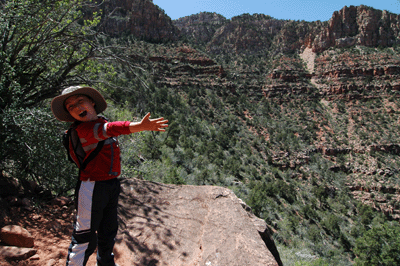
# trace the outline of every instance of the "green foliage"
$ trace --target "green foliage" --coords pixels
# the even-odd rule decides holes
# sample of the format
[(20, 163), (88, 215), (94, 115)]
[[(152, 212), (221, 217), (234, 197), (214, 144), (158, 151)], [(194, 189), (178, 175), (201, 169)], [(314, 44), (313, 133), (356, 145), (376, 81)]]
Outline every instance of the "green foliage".
[(1, 126), (2, 137), (4, 141), (0, 143), (0, 148), (4, 160), (0, 170), (3, 174), (17, 178), (23, 185), (25, 181), (34, 181), (43, 188), (50, 190), (56, 195), (63, 195), (68, 193), (70, 189), (74, 187), (77, 179), (77, 172), (74, 165), (67, 160), (65, 149), (61, 148), (61, 136), (64, 130), (65, 125), (56, 121), (52, 114), (47, 109), (40, 108), (15, 111), (9, 110), (5, 117)]
[(399, 252), (400, 248), (400, 225), (396, 222), (386, 222), (382, 224), (376, 224), (361, 237), (357, 239), (354, 251), (357, 257), (355, 260), (357, 265), (393, 265), (400, 265), (400, 256)]
[(84, 17), (80, 9), (84, 1), (62, 1), (48, 0), (42, 1), (22, 0), (20, 1), (5, 1), (1, 4), (0, 15), (0, 40), (2, 47), (0, 54), (0, 94), (0, 111), (15, 107), (30, 107), (45, 99), (55, 95), (65, 84), (82, 83), (83, 73), (76, 73), (76, 67), (82, 64), (94, 55), (95, 44), (93, 36), (92, 23), (84, 26), (77, 22)]
[(84, 82), (87, 75), (91, 71), (89, 59), (94, 56), (96, 41), (93, 28), (98, 22), (95, 13), (92, 21), (86, 23), (83, 19), (84, 15), (82, 11), (91, 2), (81, 1), (63, 1), (47, 0), (43, 1), (21, 0), (19, 1), (2, 1), (0, 11), (0, 41), (1, 45), (0, 56), (0, 110), (0, 142), (2, 152), (0, 156), (0, 170), (10, 173), (19, 179), (33, 179), (41, 185), (57, 194), (62, 194), (69, 190), (72, 180), (70, 174), (70, 168), (65, 163), (65, 154), (61, 155), (59, 136), (60, 125), (42, 106), (44, 100), (56, 95), (65, 86)]
[(293, 187), (282, 180), (276, 180), (271, 182), (263, 181), (256, 181), (251, 184), (251, 191), (248, 197), (248, 202), (252, 207), (255, 214), (263, 218), (267, 218), (268, 216), (267, 212), (271, 207), (277, 205), (273, 199), (278, 200), (282, 198), (283, 199), (290, 203), (294, 202), (296, 198), (296, 193)]
[(359, 203), (358, 205), (358, 209), (360, 217), (360, 223), (366, 226), (370, 225), (373, 219), (376, 214), (372, 208), (372, 207), (369, 206), (364, 204)]
[(277, 244), (278, 250), (282, 259), (283, 265), (288, 266), (319, 266), (342, 265), (346, 265), (346, 263), (336, 264), (332, 263), (327, 259), (318, 257), (311, 251), (303, 247), (294, 248), (290, 248)]
[(340, 234), (340, 224), (342, 220), (337, 214), (331, 214), (326, 216), (322, 219), (321, 224), (330, 235), (338, 237)]

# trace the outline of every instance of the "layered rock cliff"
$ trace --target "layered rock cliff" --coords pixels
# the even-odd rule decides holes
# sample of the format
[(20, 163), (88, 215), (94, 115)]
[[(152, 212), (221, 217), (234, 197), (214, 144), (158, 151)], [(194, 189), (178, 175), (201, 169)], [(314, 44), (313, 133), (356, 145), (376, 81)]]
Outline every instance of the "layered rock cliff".
[(376, 10), (366, 6), (356, 6), (344, 7), (342, 10), (334, 12), (332, 17), (329, 21), (327, 27), (315, 37), (314, 41), (310, 44), (315, 52), (320, 52), (332, 47), (348, 47), (356, 45), (361, 45), (369, 47), (373, 47), (380, 46), (384, 47), (391, 46), (399, 42), (399, 15), (393, 14), (386, 11)]
[(356, 45), (371, 47), (383, 47), (392, 46), (399, 43), (400, 26), (398, 22), (400, 16), (386, 11), (377, 10), (367, 6), (350, 6), (334, 12), (331, 19), (326, 22), (312, 22), (285, 20), (277, 20), (267, 15), (259, 14), (250, 15), (244, 14), (233, 18), (229, 20), (216, 13), (202, 12), (198, 14), (185, 17), (172, 21), (165, 12), (149, 0), (112, 0), (101, 2), (100, 7), (103, 11), (103, 28), (106, 33), (115, 36), (124, 33), (148, 40), (159, 42), (175, 40), (179, 38), (199, 44), (207, 44), (207, 51), (214, 54), (229, 51), (249, 53), (253, 53), (268, 49), (274, 49), (278, 52), (301, 52), (307, 47), (312, 48), (314, 52), (321, 52), (333, 47), (350, 47)]
[[(338, 50), (329, 52), (328, 49), (340, 49), (356, 47), (392, 47), (399, 42), (400, 23), (398, 15), (364, 6), (350, 6), (334, 13), (328, 22), (314, 22), (278, 20), (267, 15), (257, 14), (251, 15), (245, 14), (229, 20), (218, 14), (205, 12), (172, 21), (163, 11), (148, 0), (124, 0), (103, 2), (104, 12), (103, 30), (114, 37), (123, 33), (154, 42), (174, 41), (180, 39), (187, 42), (186, 47), (197, 46), (189, 53), (185, 52), (186, 48), (178, 49), (175, 54), (182, 53), (186, 55), (177, 59), (185, 66), (170, 65), (176, 57), (173, 52), (169, 55), (164, 53), (157, 54), (141, 59), (166, 64), (162, 67), (164, 74), (169, 68), (172, 73), (189, 73), (189, 76), (208, 75), (212, 81), (215, 75), (221, 77), (222, 73), (232, 74), (231, 79), (222, 80), (222, 84), (228, 84), (238, 78), (249, 81), (256, 79), (250, 87), (252, 94), (273, 97), (288, 94), (301, 94), (314, 91), (316, 87), (322, 96), (341, 95), (354, 91), (357, 98), (360, 91), (382, 89), (398, 89), (398, 84), (394, 79), (399, 71), (396, 66), (397, 60), (389, 58), (391, 54), (368, 51), (364, 48), (356, 48), (343, 54)], [(312, 61), (300, 57), (307, 50), (314, 54)], [(260, 62), (244, 65), (249, 57), (259, 58)], [(313, 68), (306, 67), (305, 63), (313, 63)], [(207, 54), (192, 56), (199, 53), (199, 49)], [(162, 79), (163, 73), (158, 73), (157, 78)], [(159, 81), (168, 85), (168, 80)], [(197, 78), (189, 78), (195, 83)], [(202, 69), (206, 64), (208, 69)], [(179, 82), (170, 84), (182, 84)]]

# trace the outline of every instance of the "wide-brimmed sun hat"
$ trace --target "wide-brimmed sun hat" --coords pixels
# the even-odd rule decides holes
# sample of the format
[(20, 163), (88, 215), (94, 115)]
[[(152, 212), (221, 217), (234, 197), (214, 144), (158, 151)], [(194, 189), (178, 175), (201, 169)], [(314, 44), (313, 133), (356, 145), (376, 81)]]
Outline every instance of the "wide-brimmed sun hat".
[(62, 91), (61, 95), (54, 98), (51, 103), (51, 108), (54, 115), (58, 120), (63, 121), (70, 122), (74, 122), (75, 120), (66, 109), (64, 103), (66, 99), (74, 95), (85, 95), (89, 97), (93, 100), (95, 104), (94, 108), (97, 113), (98, 114), (102, 112), (107, 108), (107, 104), (103, 96), (96, 90), (90, 87), (82, 86), (72, 86), (67, 88)]

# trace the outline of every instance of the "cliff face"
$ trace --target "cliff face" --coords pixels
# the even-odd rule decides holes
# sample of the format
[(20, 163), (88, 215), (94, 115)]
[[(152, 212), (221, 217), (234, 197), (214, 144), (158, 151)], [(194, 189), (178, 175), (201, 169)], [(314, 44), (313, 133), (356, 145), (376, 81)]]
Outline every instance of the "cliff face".
[(267, 49), (279, 52), (298, 52), (303, 50), (307, 47), (312, 48), (313, 52), (321, 52), (333, 47), (350, 47), (356, 45), (371, 47), (379, 46), (383, 47), (392, 46), (399, 42), (400, 25), (398, 15), (364, 6), (345, 6), (342, 10), (334, 12), (331, 19), (326, 22), (311, 22), (284, 20), (277, 20), (267, 15), (257, 14), (252, 15), (246, 14), (228, 20), (219, 14), (206, 12), (181, 18), (173, 21), (157, 6), (149, 0), (112, 0), (101, 2), (100, 8), (104, 10), (103, 23), (103, 30), (110, 35), (115, 36), (125, 33), (147, 40), (158, 42), (175, 41), (180, 39), (207, 46), (207, 51), (213, 54), (228, 52), (253, 54)]
[(179, 32), (173, 24), (171, 19), (165, 14), (163, 10), (154, 5), (152, 1), (148, 0), (113, 0), (109, 1), (101, 1), (98, 8), (103, 10), (103, 17), (102, 30), (106, 33), (112, 36), (119, 36), (122, 34), (131, 34), (144, 40), (155, 42), (163, 42), (174, 41), (178, 39)]
[(263, 15), (256, 15), (252, 16), (248, 15), (244, 15), (239, 18), (233, 18), (230, 22), (218, 29), (212, 39), (207, 46), (207, 51), (213, 54), (227, 53), (227, 51), (236, 53), (236, 54), (244, 52), (247, 53), (256, 53), (260, 51), (268, 49), (271, 47), (274, 36), (279, 33), (283, 26), (284, 22), (271, 19), (267, 16)]
[(320, 55), (315, 61), (315, 75), (313, 76), (315, 83), (319, 86), (321, 94), (326, 95), (329, 99), (336, 95), (345, 95), (353, 97), (361, 97), (362, 92), (377, 92), (382, 93), (393, 90), (395, 91), (399, 90), (398, 78), (400, 73), (399, 62), (399, 56), (382, 51), (370, 54), (367, 53), (365, 48), (358, 48), (341, 53), (333, 52), (327, 52)]
[(399, 32), (400, 28), (398, 23), (400, 15), (392, 14), (386, 11), (376, 10), (361, 5), (356, 7), (352, 6), (343, 8), (342, 10), (334, 12), (332, 18), (329, 20), (328, 25), (322, 32), (317, 35), (311, 45), (313, 51), (318, 52), (324, 51), (330, 47), (348, 47), (356, 45), (361, 45), (371, 47), (380, 46), (384, 47), (393, 45), (398, 43)]
[(207, 38), (201, 37), (202, 41), (212, 39), (208, 45), (208, 52), (219, 53), (228, 49), (230, 51), (252, 53), (257, 52), (265, 48), (269, 49), (271, 46), (278, 51), (290, 52), (302, 50), (306, 47), (312, 48), (314, 52), (321, 52), (332, 47), (350, 47), (356, 45), (371, 47), (379, 46), (383, 47), (392, 46), (398, 42), (400, 28), (398, 15), (361, 5), (346, 7), (339, 11), (335, 11), (328, 22), (313, 22), (277, 20), (265, 15), (243, 15), (222, 23), (220, 19), (215, 24), (215, 19), (202, 15), (195, 15), (174, 21), (174, 24), (180, 28), (183, 36), (192, 35), (195, 29), (197, 36), (204, 34), (203, 29), (208, 25), (222, 25), (215, 32), (214, 36), (210, 38), (212, 32), (208, 32)]
[(228, 20), (221, 15), (214, 13), (205, 12), (201, 12), (201, 13), (194, 15), (184, 17), (173, 21), (174, 26), (175, 26), (180, 30), (181, 34), (185, 39), (198, 44), (205, 44), (209, 42), (213, 37), (217, 29), (225, 25)]

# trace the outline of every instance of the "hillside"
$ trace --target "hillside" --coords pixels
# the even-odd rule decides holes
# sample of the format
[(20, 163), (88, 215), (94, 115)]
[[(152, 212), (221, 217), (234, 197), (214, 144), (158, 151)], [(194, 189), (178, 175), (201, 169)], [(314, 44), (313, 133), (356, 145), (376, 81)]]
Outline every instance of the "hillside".
[[(154, 117), (163, 116), (171, 122), (167, 135), (145, 134), (121, 139), (125, 177), (133, 176), (156, 182), (195, 185), (217, 185), (231, 189), (252, 208), (253, 213), (265, 220), (272, 232), (284, 265), (362, 265), (367, 264), (395, 265), (398, 261), (397, 251), (400, 246), (400, 165), (399, 161), (400, 149), (400, 66), (400, 15), (363, 6), (350, 6), (334, 12), (330, 20), (311, 22), (275, 19), (265, 14), (245, 14), (229, 19), (215, 13), (200, 13), (172, 21), (164, 11), (148, 0), (121, 0), (104, 2), (104, 13), (98, 31), (106, 34), (102, 42), (109, 47), (121, 47), (121, 59), (104, 66), (106, 72), (95, 77), (106, 79), (108, 83), (98, 83), (110, 103), (106, 115), (114, 120), (141, 117), (149, 110)], [(364, 243), (378, 243), (372, 248)]]
[[(245, 14), (229, 20), (215, 13), (201, 13), (173, 21), (180, 32), (180, 40), (169, 44), (132, 43), (130, 47), (139, 65), (146, 66), (155, 85), (166, 90), (165, 94), (179, 96), (190, 117), (178, 121), (180, 135), (169, 154), (173, 163), (185, 169), (184, 182), (199, 184), (223, 184), (232, 188), (252, 206), (256, 214), (265, 219), (274, 231), (279, 242), (290, 247), (309, 248), (318, 255), (345, 264), (354, 259), (353, 250), (357, 240), (372, 226), (375, 219), (400, 221), (400, 198), (398, 153), (399, 137), (399, 66), (399, 16), (365, 6), (350, 6), (334, 13), (328, 22), (281, 21), (261, 14)], [(170, 110), (176, 120), (179, 108), (167, 101), (162, 104), (174, 106), (174, 111), (166, 107), (159, 110)], [(196, 171), (218, 177), (194, 178)], [(195, 143), (194, 156), (185, 151)], [(206, 161), (205, 165), (195, 165), (199, 157)], [(300, 244), (299, 239), (307, 239), (307, 244)], [(186, 139), (192, 139), (189, 145)]]
[[(336, 158), (338, 154), (369, 154), (374, 152), (389, 153), (395, 150), (398, 141), (395, 115), (398, 111), (397, 100), (400, 73), (398, 48), (399, 28), (396, 24), (400, 16), (364, 6), (351, 6), (334, 13), (329, 22), (280, 21), (265, 15), (244, 15), (228, 20), (215, 13), (202, 13), (174, 21), (174, 25), (180, 30), (183, 41), (166, 46), (146, 43), (130, 46), (133, 54), (148, 56), (137, 57), (136, 61), (139, 65), (145, 63), (152, 72), (152, 78), (158, 86), (179, 89), (189, 86), (200, 87), (214, 91), (225, 103), (229, 97), (234, 102), (247, 99), (242, 108), (228, 103), (237, 119), (237, 123), (242, 123), (250, 131), (272, 145), (264, 156), (272, 158), (273, 164), (281, 169), (296, 168), (303, 165), (313, 153), (323, 154), (332, 164), (332, 169), (338, 169)], [(272, 130), (253, 118), (265, 114), (258, 110), (247, 110), (252, 105), (267, 105), (279, 101), (281, 113), (278, 117), (270, 113), (270, 118), (278, 123), (282, 116), (294, 122), (292, 130), (286, 128), (304, 147), (282, 149), (274, 138)], [(299, 113), (293, 109), (305, 99), (311, 106)], [(350, 161), (346, 172), (359, 172), (359, 168)], [(393, 208), (393, 215), (399, 218), (400, 211)], [(382, 128), (379, 124), (392, 125), (389, 129)], [(366, 108), (366, 102), (376, 110)], [(382, 169), (370, 169), (372, 174)], [(375, 133), (364, 139), (367, 133)], [(364, 117), (371, 117), (370, 122)], [(311, 122), (311, 128), (306, 127)], [(349, 185), (354, 190), (355, 185)]]

